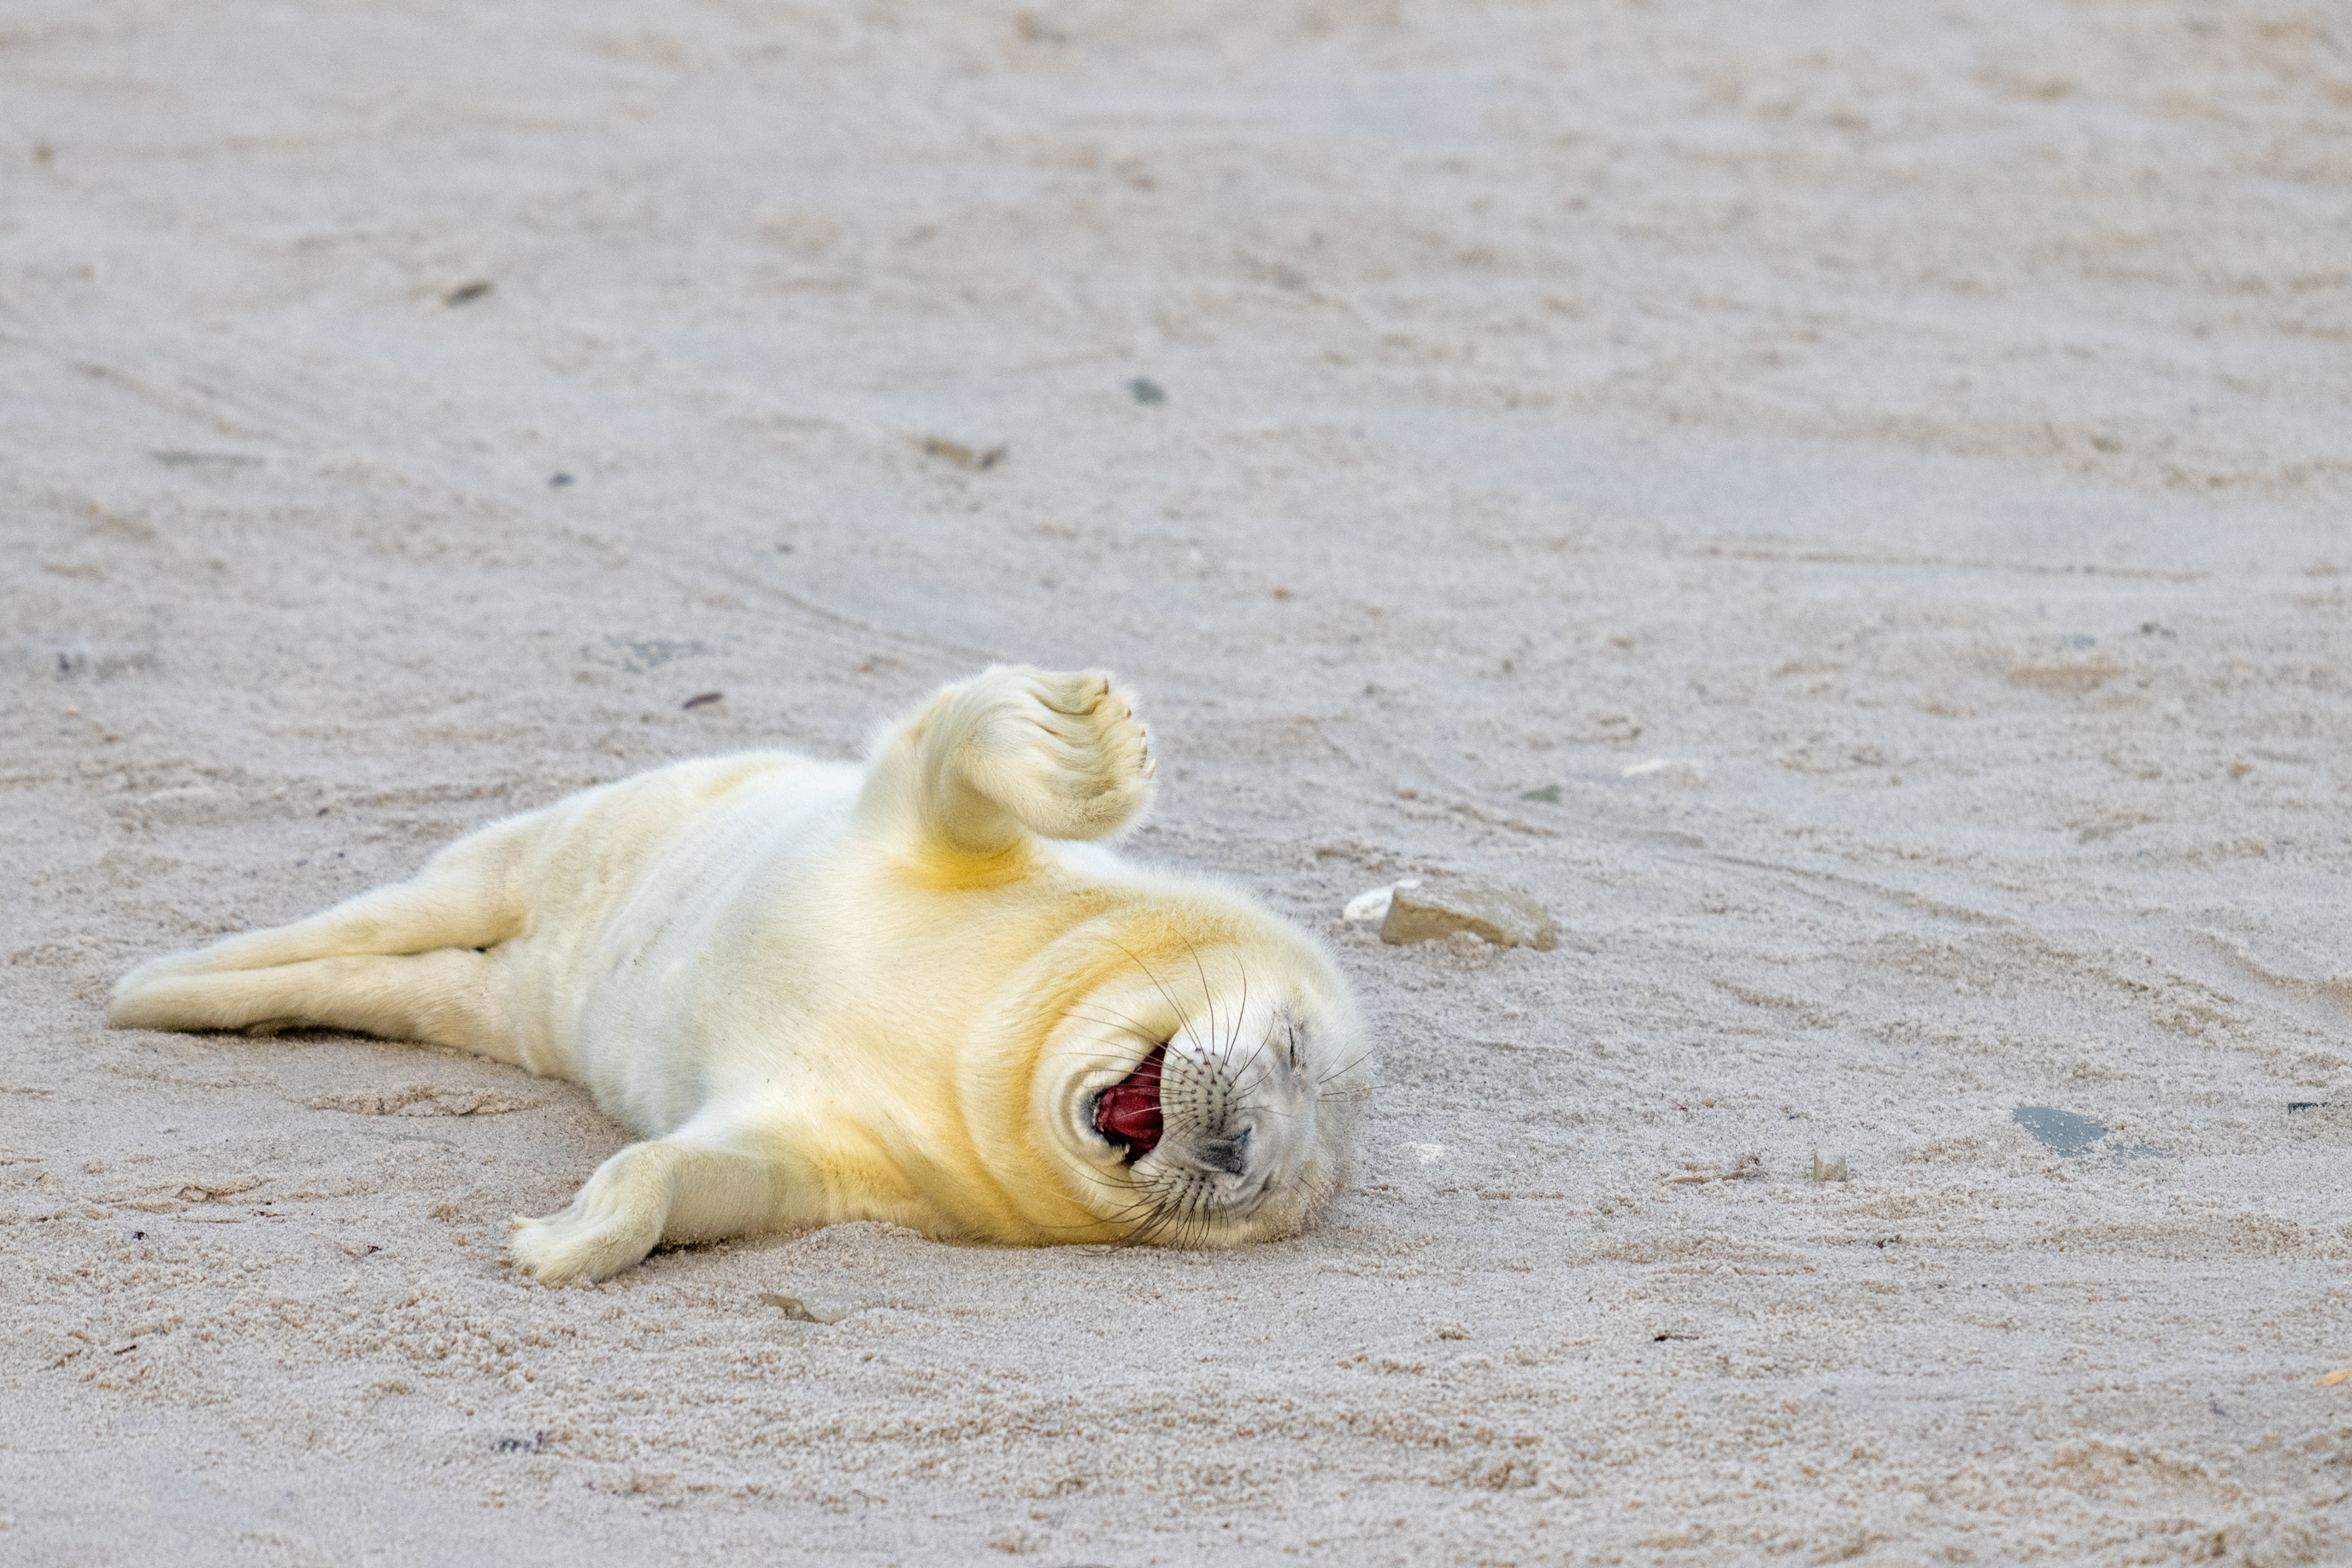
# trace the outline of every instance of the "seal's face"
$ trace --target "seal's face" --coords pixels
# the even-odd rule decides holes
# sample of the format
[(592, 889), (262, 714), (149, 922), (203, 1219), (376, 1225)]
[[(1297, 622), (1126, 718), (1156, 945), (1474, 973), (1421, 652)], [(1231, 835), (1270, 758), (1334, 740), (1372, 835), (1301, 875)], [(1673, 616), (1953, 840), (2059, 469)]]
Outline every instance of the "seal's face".
[(1227, 948), (1187, 956), (1181, 969), (1102, 987), (1076, 1007), (1041, 1078), (1060, 1156), (1084, 1205), (1132, 1239), (1166, 1245), (1217, 1247), (1292, 1233), (1338, 1188), (1340, 1154), (1365, 1088), (1360, 1029), (1334, 977), (1307, 954), (1271, 948), (1245, 953)]

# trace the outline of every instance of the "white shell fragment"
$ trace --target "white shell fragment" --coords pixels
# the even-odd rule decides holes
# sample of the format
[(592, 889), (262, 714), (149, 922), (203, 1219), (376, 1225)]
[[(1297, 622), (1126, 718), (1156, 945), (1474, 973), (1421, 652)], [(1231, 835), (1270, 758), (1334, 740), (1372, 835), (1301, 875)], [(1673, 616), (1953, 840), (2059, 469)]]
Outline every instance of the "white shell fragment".
[(1343, 911), (1344, 919), (1350, 922), (1361, 922), (1380, 920), (1385, 917), (1391, 904), (1394, 890), (1399, 887), (1416, 888), (1421, 885), (1421, 878), (1406, 878), (1393, 883), (1369, 890), (1349, 900)]
[(1621, 771), (1621, 777), (1628, 780), (1647, 780), (1669, 786), (1692, 789), (1704, 788), (1707, 782), (1707, 774), (1704, 765), (1695, 760), (1668, 758), (1658, 758), (1625, 766)]

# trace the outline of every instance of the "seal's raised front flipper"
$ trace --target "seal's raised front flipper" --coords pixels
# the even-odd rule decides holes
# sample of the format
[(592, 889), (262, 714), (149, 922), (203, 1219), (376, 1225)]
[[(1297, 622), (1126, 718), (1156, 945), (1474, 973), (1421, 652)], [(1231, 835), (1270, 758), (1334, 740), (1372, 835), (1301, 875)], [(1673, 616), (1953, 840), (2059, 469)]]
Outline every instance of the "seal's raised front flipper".
[(998, 665), (943, 692), (887, 735), (871, 768), (858, 809), (867, 825), (911, 831), (918, 849), (986, 857), (1013, 850), (1026, 834), (1062, 841), (1108, 838), (1131, 823), (1150, 802), (1153, 770), (1147, 731), (1135, 714), (1133, 695), (1102, 672), (1054, 673), (1025, 666)]

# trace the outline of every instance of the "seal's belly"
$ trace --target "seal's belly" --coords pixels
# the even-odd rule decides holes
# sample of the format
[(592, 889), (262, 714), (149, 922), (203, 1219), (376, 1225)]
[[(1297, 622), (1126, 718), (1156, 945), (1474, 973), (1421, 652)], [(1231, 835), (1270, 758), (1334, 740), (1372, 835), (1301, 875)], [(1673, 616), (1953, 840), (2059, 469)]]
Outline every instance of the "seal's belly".
[(744, 759), (730, 778), (674, 768), (641, 799), (604, 803), (564, 830), (569, 904), (546, 910), (519, 957), (519, 1022), (548, 1041), (548, 1067), (591, 1088), (600, 1108), (646, 1137), (756, 1138), (787, 1177), (780, 1224), (881, 1218), (938, 1233), (989, 1234), (998, 1177), (973, 1137), (960, 1077), (974, 1032), (1021, 966), (1073, 923), (1116, 899), (1085, 874), (1117, 869), (1108, 853), (1041, 849), (971, 876), (947, 876), (883, 848), (856, 826), (863, 769), (781, 758)]
[(996, 1237), (1024, 1233), (1023, 1166), (1028, 1103), (1005, 1104), (1003, 1085), (1034, 1071), (1038, 1040), (1003, 1012), (1025, 966), (1074, 926), (1149, 893), (1111, 852), (1091, 846), (1044, 844), (965, 860), (912, 854), (860, 819), (866, 770), (777, 755), (682, 765), (556, 808), (535, 851), (529, 934), (512, 944), (513, 1022), (528, 1043), (527, 1065), (585, 1083), (601, 1109), (644, 1136), (697, 1146), (754, 1147), (779, 1178), (767, 1221), (794, 1226), (878, 1218), (942, 1236)]
[(725, 950), (760, 883), (791, 873), (794, 862), (815, 862), (837, 838), (857, 795), (859, 769), (778, 753), (679, 765), (565, 805), (542, 841), (527, 936), (513, 945), (512, 1012), (531, 1069), (587, 1084), (601, 1108), (643, 1133), (658, 1135), (684, 1123), (705, 1097), (707, 1030), (730, 1002), (730, 977), (710, 974), (712, 956)]

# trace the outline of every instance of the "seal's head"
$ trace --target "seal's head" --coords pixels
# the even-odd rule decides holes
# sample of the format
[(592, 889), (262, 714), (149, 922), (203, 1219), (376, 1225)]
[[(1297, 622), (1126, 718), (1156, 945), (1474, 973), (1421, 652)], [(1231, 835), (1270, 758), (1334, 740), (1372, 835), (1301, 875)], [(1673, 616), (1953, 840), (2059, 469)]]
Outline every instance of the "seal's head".
[(1099, 935), (1111, 955), (1052, 1031), (1032, 1077), (1032, 1120), (1069, 1195), (1110, 1234), (1139, 1242), (1213, 1249), (1296, 1233), (1339, 1188), (1370, 1073), (1365, 1030), (1345, 987), (1324, 955), (1304, 935), (1253, 911), (1254, 920), (1189, 920)]

